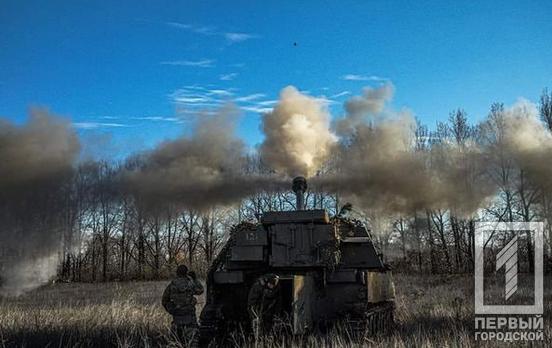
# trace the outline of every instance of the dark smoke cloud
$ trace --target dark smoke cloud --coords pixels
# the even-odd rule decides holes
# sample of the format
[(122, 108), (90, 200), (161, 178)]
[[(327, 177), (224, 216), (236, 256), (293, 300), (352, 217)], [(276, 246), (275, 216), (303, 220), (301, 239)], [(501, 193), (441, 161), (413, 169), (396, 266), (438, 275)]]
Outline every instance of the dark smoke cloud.
[(235, 134), (237, 111), (234, 106), (227, 106), (215, 112), (201, 114), (192, 135), (164, 142), (145, 156), (145, 162), (141, 167), (126, 173), (124, 180), (129, 190), (141, 201), (151, 207), (164, 203), (173, 203), (186, 208), (196, 210), (204, 210), (215, 206), (232, 204), (248, 196), (258, 192), (278, 189), (280, 184), (278, 180), (269, 176), (243, 175), (246, 158), (246, 146)]
[(28, 123), (20, 127), (12, 124), (5, 120), (0, 120), (0, 258), (2, 262), (0, 268), (1, 287), (0, 292), (16, 294), (36, 286), (47, 280), (55, 274), (61, 242), (60, 222), (63, 217), (63, 205), (60, 192), (73, 170), (73, 164), (78, 154), (79, 144), (77, 137), (67, 121), (40, 109), (35, 109), (31, 111)]
[(29, 123), (22, 127), (18, 127), (5, 120), (0, 119), (0, 191), (20, 188), (31, 182), (49, 182), (56, 177), (71, 170), (73, 162), (79, 150), (79, 144), (76, 134), (71, 130), (68, 122), (42, 109), (33, 109), (30, 113)]

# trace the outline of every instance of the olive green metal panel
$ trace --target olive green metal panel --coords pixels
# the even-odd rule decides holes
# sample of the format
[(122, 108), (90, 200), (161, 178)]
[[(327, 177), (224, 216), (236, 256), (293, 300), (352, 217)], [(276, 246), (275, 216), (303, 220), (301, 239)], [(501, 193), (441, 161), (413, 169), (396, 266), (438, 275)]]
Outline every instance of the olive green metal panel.
[(260, 220), (264, 224), (296, 223), (307, 223), (328, 224), (330, 221), (327, 212), (324, 210), (304, 210), (300, 211), (278, 211), (268, 212), (264, 213)]
[(383, 269), (384, 266), (370, 238), (366, 237), (354, 237), (342, 240), (341, 245), (342, 256), (341, 261), (343, 267), (360, 268), (374, 268)]
[(224, 272), (215, 272), (214, 275), (214, 282), (220, 284), (239, 284), (244, 282), (244, 277), (243, 272), (239, 271), (229, 271)]
[(391, 272), (367, 272), (368, 302), (371, 303), (375, 303), (394, 299), (395, 295), (395, 290), (393, 282)]
[(244, 246), (258, 246), (268, 245), (267, 232), (262, 226), (257, 226), (249, 229), (238, 230), (234, 238), (235, 245)]
[(325, 261), (322, 248), (330, 241), (334, 238), (334, 231), (331, 225), (299, 224), (277, 224), (269, 227), (271, 239), (271, 254), (270, 265), (274, 267), (302, 267), (323, 266)]
[(230, 261), (264, 261), (263, 246), (233, 246), (231, 249), (231, 256)]
[(357, 282), (357, 270), (355, 269), (347, 269), (345, 270), (335, 270), (332, 272), (328, 272), (327, 275), (327, 282), (330, 283), (353, 283)]

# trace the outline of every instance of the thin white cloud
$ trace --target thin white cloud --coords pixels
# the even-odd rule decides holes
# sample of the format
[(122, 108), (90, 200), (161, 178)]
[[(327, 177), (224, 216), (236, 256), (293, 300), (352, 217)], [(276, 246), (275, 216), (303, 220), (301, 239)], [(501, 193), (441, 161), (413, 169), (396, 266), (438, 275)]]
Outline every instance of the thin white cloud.
[(134, 117), (133, 119), (137, 120), (152, 121), (175, 122), (180, 122), (181, 120), (180, 118), (176, 117), (155, 116), (145, 116), (143, 117)]
[(211, 89), (206, 91), (211, 95), (224, 96), (229, 97), (234, 95), (234, 94), (231, 90), (217, 89)]
[(262, 114), (273, 111), (273, 106), (279, 101), (275, 100), (261, 100), (266, 96), (261, 93), (256, 93), (236, 99), (240, 106), (242, 110), (255, 113), (260, 113)]
[(232, 43), (237, 43), (256, 38), (258, 37), (257, 35), (245, 33), (229, 32), (225, 33), (224, 34), (224, 38), (225, 36), (226, 40)]
[(115, 116), (102, 116), (99, 118), (103, 119), (107, 119), (112, 120), (118, 119), (121, 117)]
[(242, 110), (247, 112), (262, 113), (269, 112), (278, 100), (265, 100), (266, 95), (262, 93), (254, 93), (243, 95), (238, 94), (237, 89), (221, 89), (214, 86), (207, 86), (189, 85), (175, 91), (169, 95), (170, 100), (176, 105), (178, 111), (182, 114), (191, 113), (198, 110), (216, 108), (220, 107), (226, 103), (233, 103)]
[(174, 100), (180, 103), (195, 104), (210, 104), (211, 98), (201, 97), (189, 97), (184, 94), (175, 97)]
[(166, 22), (167, 25), (175, 28), (184, 29), (191, 29), (192, 27), (191, 25), (182, 23), (174, 22)]
[(173, 22), (166, 22), (167, 25), (172, 27), (189, 31), (195, 33), (203, 35), (217, 35), (216, 29), (215, 27), (205, 26), (199, 26), (185, 23)]
[(331, 96), (329, 97), (332, 98), (337, 98), (347, 95), (351, 94), (351, 92), (349, 91), (345, 91), (338, 93)]
[(166, 22), (165, 24), (171, 27), (179, 29), (188, 31), (194, 33), (207, 36), (217, 36), (225, 38), (230, 44), (242, 42), (259, 37), (258, 35), (253, 34), (249, 33), (237, 32), (219, 32), (216, 27), (206, 26), (202, 26), (185, 23), (173, 22)]
[(257, 105), (266, 106), (274, 105), (279, 101), (277, 100), (266, 100), (268, 101), (263, 101), (257, 102)]
[(221, 105), (224, 99), (229, 99), (233, 94), (232, 90), (216, 89), (209, 89), (198, 86), (186, 86), (175, 91), (169, 95), (171, 101), (182, 108), (192, 109), (216, 107)]
[(245, 96), (236, 98), (235, 101), (238, 102), (247, 102), (251, 101), (265, 97), (265, 94), (259, 93), (254, 93), (256, 94), (252, 94)]
[(321, 103), (328, 105), (334, 104), (338, 103), (336, 101), (331, 99), (324, 96), (320, 96), (322, 97), (315, 97), (315, 101), (316, 100)]
[[(187, 85), (183, 87), (183, 89), (196, 90), (207, 90), (206, 87), (195, 85)], [(208, 87), (213, 87), (211, 86), (210, 86)]]
[(226, 74), (223, 74), (219, 76), (220, 80), (227, 81), (234, 80), (238, 75), (238, 73), (230, 73)]
[(366, 75), (348, 74), (341, 76), (341, 79), (351, 81), (387, 81), (388, 79), (373, 75), (370, 76)]
[[(218, 108), (227, 103), (233, 103), (243, 111), (246, 112), (263, 114), (272, 111), (278, 100), (272, 99), (266, 99), (267, 95), (263, 93), (240, 94), (238, 89), (231, 88), (225, 89), (218, 88), (213, 85), (187, 85), (169, 94), (169, 98), (176, 107), (177, 111), (180, 115), (189, 114), (193, 114), (198, 111), (209, 109)], [(323, 96), (315, 97), (316, 100), (327, 105), (331, 105), (339, 103), (334, 99), (350, 94), (350, 91), (343, 91), (329, 97)]]
[(318, 96), (312, 95), (310, 90), (300, 90), (299, 92), (303, 94), (305, 94), (311, 96), (316, 100), (321, 103), (328, 105), (334, 104), (338, 103), (336, 101), (332, 99), (334, 97), (327, 97), (323, 95), (322, 96)]
[(252, 112), (257, 113), (267, 113), (272, 111), (273, 109), (273, 108), (254, 106), (242, 106), (241, 109), (243, 110)]
[(188, 60), (166, 61), (160, 62), (161, 65), (184, 66), (206, 68), (208, 68), (213, 67), (215, 61), (211, 59), (200, 59), (202, 60), (192, 61)]
[(74, 128), (81, 129), (93, 129), (102, 128), (121, 127), (127, 127), (129, 126), (125, 124), (115, 123), (111, 123), (91, 122), (73, 122), (72, 124)]

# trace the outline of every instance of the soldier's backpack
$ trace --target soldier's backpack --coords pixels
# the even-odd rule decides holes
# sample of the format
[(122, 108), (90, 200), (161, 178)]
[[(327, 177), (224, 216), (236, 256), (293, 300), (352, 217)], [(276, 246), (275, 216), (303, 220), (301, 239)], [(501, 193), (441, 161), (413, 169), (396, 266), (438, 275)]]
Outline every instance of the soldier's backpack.
[(187, 278), (179, 278), (172, 281), (170, 285), (170, 300), (174, 306), (176, 311), (180, 312), (188, 310), (192, 310), (195, 311), (195, 306), (197, 302), (194, 296), (193, 289), (193, 281)]

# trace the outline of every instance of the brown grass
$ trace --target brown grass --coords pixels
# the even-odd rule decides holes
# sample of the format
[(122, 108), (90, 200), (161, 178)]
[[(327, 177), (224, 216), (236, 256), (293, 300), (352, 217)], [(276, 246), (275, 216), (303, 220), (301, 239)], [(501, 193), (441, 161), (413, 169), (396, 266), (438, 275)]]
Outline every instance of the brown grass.
[[(0, 298), (0, 347), (23, 346), (33, 347), (38, 346), (116, 346), (123, 347), (146, 346), (180, 346), (169, 333), (170, 318), (160, 305), (160, 296), (167, 282), (133, 282), (129, 283), (86, 284), (59, 284), (46, 286), (18, 298)], [(258, 342), (246, 337), (243, 344), (244, 334), (237, 333), (235, 346), (262, 347), (287, 347), (292, 346), (315, 347), (348, 347), (357, 346), (380, 347), (502, 347), (502, 342), (475, 342), (474, 337), (473, 278), (469, 276), (425, 276), (396, 275), (397, 300), (396, 327), (391, 334), (377, 336), (354, 342), (348, 339), (347, 329), (340, 329), (326, 336), (286, 337), (268, 337)], [(552, 342), (551, 302), (552, 296), (552, 278), (547, 277), (545, 284), (544, 346), (550, 346)], [(491, 294), (500, 295), (500, 289), (489, 289)]]

